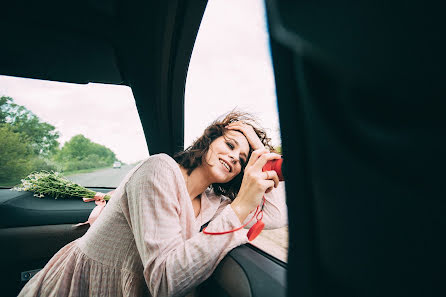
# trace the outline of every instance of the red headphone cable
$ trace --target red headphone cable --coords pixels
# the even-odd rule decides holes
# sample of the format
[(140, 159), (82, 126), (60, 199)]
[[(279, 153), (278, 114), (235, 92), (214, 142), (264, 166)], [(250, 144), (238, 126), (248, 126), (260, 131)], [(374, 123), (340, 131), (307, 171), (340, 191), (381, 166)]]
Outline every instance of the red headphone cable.
[(206, 229), (207, 227), (203, 228), (202, 232), (205, 234), (210, 235), (221, 235), (231, 233), (240, 230), (249, 224), (256, 217), (257, 221), (249, 230), (247, 234), (248, 240), (251, 241), (255, 239), (260, 233), (263, 229), (264, 228), (264, 224), (262, 220), (263, 216), (263, 210), (265, 202), (265, 197), (263, 197), (263, 199), (261, 207), (259, 212), (258, 213), (259, 207), (258, 205), (257, 207), (254, 214), (250, 220), (248, 222), (241, 226), (237, 228), (231, 230), (220, 232), (207, 232)]

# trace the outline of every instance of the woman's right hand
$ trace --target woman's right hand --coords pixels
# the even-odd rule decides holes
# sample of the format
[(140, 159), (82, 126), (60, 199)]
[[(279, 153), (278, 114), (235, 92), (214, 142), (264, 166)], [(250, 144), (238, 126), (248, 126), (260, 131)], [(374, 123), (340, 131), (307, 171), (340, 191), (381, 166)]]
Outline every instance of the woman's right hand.
[(279, 180), (277, 173), (274, 171), (267, 171), (263, 172), (262, 169), (269, 160), (281, 159), (280, 155), (273, 153), (271, 153), (265, 148), (256, 150), (252, 153), (244, 172), (244, 174), (241, 186), (237, 196), (231, 204), (233, 209), (242, 223), (245, 220), (249, 213), (255, 209), (261, 202), (264, 194), (270, 192), (273, 188), (278, 186)]

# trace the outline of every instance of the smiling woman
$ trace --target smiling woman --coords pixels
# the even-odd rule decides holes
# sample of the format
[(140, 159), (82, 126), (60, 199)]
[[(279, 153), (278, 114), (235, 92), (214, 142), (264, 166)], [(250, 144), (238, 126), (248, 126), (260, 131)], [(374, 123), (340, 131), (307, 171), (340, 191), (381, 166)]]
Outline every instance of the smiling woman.
[[(237, 257), (237, 251), (251, 251), (243, 259), (256, 262), (257, 268), (242, 267), (242, 273), (232, 276), (249, 278), (240, 296), (271, 296), (270, 291), (254, 294), (262, 279), (270, 278), (269, 289), (284, 294), (284, 266), (244, 245), (227, 258), (226, 253), (247, 241), (245, 229), (219, 236), (200, 233), (201, 225), (210, 221), (206, 231), (217, 233), (238, 228), (252, 206), (262, 200), (263, 194), (277, 185), (274, 175), (262, 172), (262, 164), (279, 157), (264, 150), (254, 150), (246, 164), (244, 178), (234, 201), (223, 195), (216, 195), (209, 186), (229, 179), (238, 169), (237, 159), (249, 155), (239, 133), (254, 148), (247, 131), (227, 128), (232, 140), (221, 142), (217, 155), (212, 155), (188, 176), (171, 156), (184, 146), (184, 88), (191, 53), (207, 1), (149, 1), (139, 0), (127, 2), (99, 1), (59, 3), (49, 0), (23, 6), (10, 1), (4, 5), (5, 16), (0, 21), (5, 29), (0, 50), (0, 74), (46, 80), (50, 81), (25, 80), (35, 89), (26, 93), (27, 101), (22, 101), (25, 86), (5, 87), (1, 84), (2, 92), (60, 132), (58, 142), (64, 145), (63, 154), (54, 160), (71, 165), (81, 165), (87, 161), (104, 161), (113, 173), (123, 170), (111, 168), (110, 156), (127, 163), (133, 162), (121, 156), (119, 149), (131, 143), (118, 134), (124, 128), (127, 136), (136, 130), (126, 115), (141, 121), (152, 156), (135, 166), (115, 191), (104, 211), (90, 228), (72, 228), (73, 224), (84, 221), (93, 208), (76, 197), (66, 199), (36, 198), (31, 194), (0, 189), (0, 219), (1, 263), (8, 268), (1, 271), (2, 295), (16, 296), (26, 282), (22, 295), (78, 295), (106, 296), (135, 295), (145, 292), (153, 296), (180, 295), (206, 279), (223, 259), (230, 260)], [(265, 195), (264, 220), (266, 227), (278, 227), (283, 221), (282, 197), (275, 189)], [(121, 91), (134, 95), (133, 113), (121, 107), (108, 114), (125, 95)], [(81, 112), (73, 117), (75, 134), (66, 133), (60, 127), (76, 109)], [(91, 89), (105, 87), (100, 83), (117, 84), (105, 99)], [(205, 108), (196, 118), (201, 126), (209, 122)], [(211, 286), (215, 293), (241, 288), (238, 284), (231, 287)], [(233, 98), (223, 92), (227, 85), (223, 82), (213, 93)], [(100, 136), (109, 136), (104, 141), (88, 133), (101, 128)], [(204, 129), (188, 126), (186, 132), (196, 135)], [(58, 88), (51, 81), (69, 82), (65, 90)], [(9, 150), (25, 157), (27, 149)], [(95, 121), (88, 126), (79, 114)], [(17, 145), (24, 142), (15, 136), (10, 142)], [(232, 13), (223, 13), (212, 18), (225, 18)], [(55, 122), (44, 110), (53, 115), (61, 115)], [(100, 187), (91, 190), (108, 192), (108, 188)], [(196, 179), (194, 171), (208, 179)], [(35, 85), (42, 82), (41, 93)], [(274, 104), (269, 104), (268, 110), (275, 110)], [(83, 154), (85, 148), (94, 154)], [(202, 81), (198, 86), (203, 87), (208, 82)], [(139, 156), (135, 153), (130, 156), (138, 160)], [(63, 114), (63, 108), (72, 113)], [(79, 92), (82, 88), (91, 92)], [(5, 80), (16, 80), (8, 76)]]
[[(192, 146), (176, 155), (176, 160), (165, 154), (156, 154), (141, 163), (132, 170), (113, 193), (105, 209), (83, 237), (66, 245), (24, 287), (19, 296), (44, 295), (56, 294), (60, 296), (83, 296), (87, 293), (96, 296), (140, 296), (148, 293), (152, 296), (179, 296), (189, 292), (209, 277), (226, 254), (234, 248), (248, 241), (247, 231), (237, 227), (250, 222), (256, 217), (258, 206), (262, 201), (263, 220), (266, 228), (277, 228), (284, 225), (286, 208), (283, 195), (275, 189), (280, 181), (274, 171), (262, 172), (263, 168), (268, 161), (281, 158), (268, 150), (269, 140), (259, 128), (236, 130), (228, 127), (231, 123), (247, 119), (238, 113), (230, 113), (224, 119), (213, 122)], [(242, 130), (256, 132), (245, 134)], [(206, 226), (207, 232), (199, 232)], [(76, 286), (66, 286), (73, 283), (80, 284)]]
[[(203, 135), (184, 151), (180, 152), (174, 157), (177, 162), (187, 169), (187, 173), (190, 174), (196, 168), (201, 165), (203, 161), (208, 162), (212, 167), (221, 164), (229, 171), (230, 175), (222, 177), (222, 180), (211, 184), (215, 192), (219, 195), (224, 195), (231, 199), (234, 199), (241, 184), (243, 176), (238, 174), (243, 171), (253, 150), (260, 149), (265, 147), (271, 151), (275, 150), (270, 143), (270, 139), (266, 137), (266, 133), (262, 129), (255, 128), (252, 131), (254, 135), (242, 132), (230, 127), (232, 122), (243, 121), (253, 121), (249, 114), (240, 112), (231, 112), (222, 119), (215, 121), (205, 129)], [(226, 157), (219, 157), (221, 151), (227, 151), (228, 147), (231, 153)], [(212, 158), (209, 160), (203, 158), (210, 151)], [(253, 127), (250, 124), (246, 126)], [(244, 136), (249, 134), (249, 137)]]
[[(238, 1), (234, 0), (210, 0), (207, 5), (193, 51), (187, 78), (185, 97), (185, 146), (189, 145), (197, 134), (196, 127), (203, 127), (226, 110), (231, 110), (235, 108), (248, 111), (255, 116), (271, 137), (270, 150), (280, 151), (281, 142), (273, 71), (270, 54), (263, 1), (257, 0)], [(284, 227), (276, 230), (265, 230), (251, 243), (265, 252), (282, 261), (287, 262), (288, 242), (288, 229)], [(230, 129), (243, 129), (242, 125), (236, 123), (229, 125)], [(285, 182), (280, 182), (279, 187), (281, 192), (285, 195)], [(248, 136), (250, 131), (244, 131)], [(254, 143), (254, 147), (259, 146)]]

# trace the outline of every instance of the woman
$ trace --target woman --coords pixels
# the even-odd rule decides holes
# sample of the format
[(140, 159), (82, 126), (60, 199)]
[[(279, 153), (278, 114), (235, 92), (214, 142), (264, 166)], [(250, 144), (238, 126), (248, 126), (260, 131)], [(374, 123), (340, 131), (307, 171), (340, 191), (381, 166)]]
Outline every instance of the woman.
[(133, 169), (114, 192), (103, 212), (84, 236), (63, 247), (38, 274), (33, 277), (23, 289), (19, 296), (179, 296), (185, 294), (209, 277), (223, 257), (233, 248), (247, 242), (246, 230), (240, 230), (221, 235), (211, 235), (200, 232), (201, 227), (208, 222), (205, 233), (220, 232), (236, 229), (249, 219), (251, 213), (262, 201), (265, 195), (264, 222), (268, 228), (281, 227), (285, 222), (283, 194), (272, 190), (278, 186), (279, 180), (275, 171), (261, 172), (266, 161), (281, 158), (277, 154), (269, 152), (269, 141), (264, 132), (244, 122), (251, 119), (244, 114), (232, 112), (222, 120), (214, 122), (192, 146), (172, 158), (164, 154), (151, 156)]

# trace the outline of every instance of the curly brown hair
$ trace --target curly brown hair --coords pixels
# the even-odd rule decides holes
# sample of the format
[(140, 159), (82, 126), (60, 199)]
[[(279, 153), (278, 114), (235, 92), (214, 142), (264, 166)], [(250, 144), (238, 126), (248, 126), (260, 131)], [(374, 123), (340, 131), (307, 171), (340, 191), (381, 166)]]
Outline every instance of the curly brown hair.
[[(257, 123), (254, 117), (247, 112), (232, 111), (222, 117), (224, 119), (218, 119), (208, 126), (201, 137), (194, 141), (192, 145), (187, 148), (183, 151), (176, 153), (174, 156), (175, 161), (187, 170), (187, 174), (190, 175), (194, 169), (200, 166), (206, 156), (212, 142), (219, 137), (225, 135), (228, 130), (225, 127), (232, 122), (241, 121), (252, 126), (257, 135), (265, 147), (271, 151), (275, 151), (271, 143), (271, 139), (267, 137), (266, 132), (262, 129), (257, 127)], [(243, 167), (241, 172), (229, 182), (223, 184), (221, 183), (215, 183), (210, 186), (217, 195), (223, 195), (233, 200), (235, 199), (240, 188), (243, 177), (244, 167)], [(248, 158), (249, 159), (253, 149), (250, 147)]]

